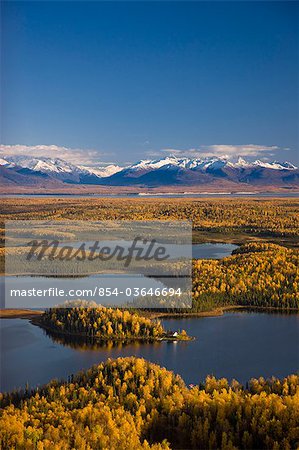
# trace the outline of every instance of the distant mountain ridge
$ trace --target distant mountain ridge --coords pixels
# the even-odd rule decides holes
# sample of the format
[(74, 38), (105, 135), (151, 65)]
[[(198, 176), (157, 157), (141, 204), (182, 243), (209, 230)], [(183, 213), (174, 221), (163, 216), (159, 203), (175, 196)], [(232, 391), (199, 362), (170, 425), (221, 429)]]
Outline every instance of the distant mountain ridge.
[(19, 155), (15, 156), (5, 156), (0, 159), (0, 166), (8, 168), (14, 168), (19, 167), (28, 169), (34, 172), (40, 172), (48, 175), (65, 182), (74, 183), (84, 183), (88, 182), (97, 184), (97, 179), (100, 178), (111, 175), (122, 169), (122, 167), (110, 165), (105, 167), (91, 168), (83, 166), (75, 165), (59, 158), (35, 157)]
[(0, 161), (0, 183), (4, 184), (6, 179), (7, 183), (24, 184), (36, 184), (41, 178), (51, 183), (69, 184), (113, 186), (141, 186), (148, 187), (171, 186), (197, 186), (210, 185), (217, 186), (221, 179), (221, 185), (227, 184), (257, 186), (299, 187), (299, 168), (289, 162), (266, 162), (258, 160), (250, 163), (240, 157), (235, 163), (224, 157), (196, 158), (169, 156), (154, 160), (142, 160), (134, 164), (123, 167), (113, 164), (103, 167), (91, 167), (73, 164), (59, 158), (36, 157), (21, 155), (15, 156), (1, 156)]

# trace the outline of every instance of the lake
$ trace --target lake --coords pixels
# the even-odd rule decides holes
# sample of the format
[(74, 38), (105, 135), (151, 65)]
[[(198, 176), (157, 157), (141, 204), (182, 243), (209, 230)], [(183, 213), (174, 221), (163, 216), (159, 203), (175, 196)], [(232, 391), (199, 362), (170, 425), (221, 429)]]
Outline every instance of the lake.
[(43, 384), (54, 378), (65, 379), (71, 374), (107, 359), (123, 356), (138, 356), (159, 364), (181, 375), (187, 384), (202, 382), (209, 373), (218, 377), (235, 378), (244, 383), (252, 377), (269, 376), (283, 377), (299, 370), (298, 340), (299, 336), (299, 315), (293, 314), (267, 313), (239, 311), (227, 313), (222, 316), (216, 317), (168, 319), (163, 321), (164, 327), (171, 330), (184, 329), (196, 340), (189, 342), (159, 342), (151, 344), (133, 343), (125, 345), (118, 343), (114, 346), (103, 346), (87, 344), (82, 340), (50, 336), (43, 330), (24, 319), (0, 319), (1, 345), (1, 390), (5, 391), (24, 386), (28, 382), (31, 387)]
[[(62, 299), (48, 295), (41, 297), (35, 297), (21, 298), (17, 297), (13, 298), (8, 295), (9, 289), (31, 289), (34, 287), (37, 289), (46, 289), (53, 287), (67, 291), (71, 287), (78, 290), (82, 288), (90, 289), (94, 290), (99, 285), (103, 287), (116, 287), (123, 293), (128, 286), (132, 286), (140, 288), (153, 289), (165, 287), (163, 277), (159, 280), (141, 275), (137, 275), (133, 277), (132, 273), (129, 280), (125, 274), (124, 276), (111, 274), (99, 277), (97, 275), (86, 278), (58, 278), (34, 277), (26, 276), (20, 277), (14, 276), (0, 277), (0, 308), (25, 308), (42, 309), (54, 306), (66, 300), (75, 300), (68, 297)], [(192, 257), (198, 259), (221, 259), (230, 255), (238, 246), (233, 244), (213, 243), (192, 244)], [(112, 305), (119, 305), (132, 299), (122, 294), (116, 297), (110, 297), (106, 299)], [(105, 305), (104, 299), (85, 297), (83, 294), (79, 297), (86, 300), (94, 300), (101, 304)], [(7, 291), (6, 299), (6, 303), (4, 302), (5, 294), (5, 282)], [(185, 288), (181, 282), (180, 287)], [(188, 251), (182, 254), (188, 255)]]
[(196, 259), (221, 259), (231, 255), (232, 251), (238, 248), (238, 246), (233, 244), (219, 243), (211, 244), (213, 243), (205, 243), (201, 244), (192, 244), (192, 257)]

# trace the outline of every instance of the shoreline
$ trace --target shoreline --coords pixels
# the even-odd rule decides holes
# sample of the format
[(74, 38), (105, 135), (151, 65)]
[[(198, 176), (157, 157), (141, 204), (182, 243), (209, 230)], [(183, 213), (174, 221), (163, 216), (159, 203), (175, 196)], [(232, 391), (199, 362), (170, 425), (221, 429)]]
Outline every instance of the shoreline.
[(148, 312), (148, 315), (144, 314), (147, 317), (154, 319), (155, 318), (178, 318), (215, 317), (223, 316), (226, 312), (238, 310), (254, 310), (266, 312), (280, 312), (282, 313), (291, 312), (299, 314), (299, 309), (295, 308), (284, 309), (273, 307), (266, 307), (246, 305), (226, 305), (228, 306), (218, 307), (212, 310), (196, 312), (176, 313), (168, 312), (162, 313), (164, 312)]
[(15, 309), (9, 308), (11, 309), (0, 309), (0, 320), (1, 318), (10, 319), (18, 319), (16, 318), (25, 319), (29, 319), (34, 318), (43, 314), (44, 311), (27, 309)]
[[(299, 309), (294, 308), (284, 309), (273, 307), (266, 307), (246, 305), (227, 305), (229, 306), (218, 307), (214, 309), (206, 311), (194, 312), (162, 312), (152, 311), (154, 312), (138, 310), (136, 312), (139, 314), (152, 319), (167, 318), (179, 318), (214, 317), (223, 316), (226, 312), (230, 311), (239, 310), (258, 310), (266, 312), (280, 312), (282, 313), (291, 312), (299, 314)], [(0, 318), (10, 319), (35, 319), (42, 315), (44, 311), (39, 310), (21, 309), (0, 309)]]
[(147, 337), (149, 338), (141, 337), (108, 337), (90, 336), (85, 334), (66, 331), (58, 330), (39, 321), (38, 317), (34, 317), (30, 319), (30, 324), (34, 325), (53, 333), (57, 335), (63, 335), (71, 337), (78, 337), (84, 339), (90, 339), (99, 342), (119, 341), (124, 342), (131, 342), (135, 341), (146, 342), (162, 342), (164, 341), (169, 342), (173, 342), (178, 341), (187, 342), (195, 340), (195, 338), (191, 336), (187, 336), (183, 338), (179, 336), (167, 336), (167, 335), (155, 338)]

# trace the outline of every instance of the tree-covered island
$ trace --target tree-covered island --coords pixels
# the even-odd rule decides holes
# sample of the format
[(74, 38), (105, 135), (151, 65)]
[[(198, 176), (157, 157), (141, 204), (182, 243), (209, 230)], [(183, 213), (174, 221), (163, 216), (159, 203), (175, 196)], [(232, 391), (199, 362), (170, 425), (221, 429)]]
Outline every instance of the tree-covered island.
[(166, 331), (158, 319), (153, 320), (127, 310), (108, 308), (102, 306), (92, 307), (77, 306), (79, 307), (65, 308), (60, 307), (47, 309), (41, 316), (33, 321), (40, 326), (55, 332), (86, 337), (99, 340), (139, 340), (150, 341), (173, 340), (192, 340), (184, 330), (174, 331)]

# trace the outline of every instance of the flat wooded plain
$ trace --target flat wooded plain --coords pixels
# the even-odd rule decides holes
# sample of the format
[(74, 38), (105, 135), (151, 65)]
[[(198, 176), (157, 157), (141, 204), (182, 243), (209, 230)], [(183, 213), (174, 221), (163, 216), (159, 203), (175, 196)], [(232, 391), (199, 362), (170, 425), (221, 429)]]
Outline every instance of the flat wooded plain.
[(193, 227), (193, 242), (225, 242), (244, 243), (253, 239), (294, 245), (298, 245), (299, 229), (299, 199), (295, 198), (212, 198), (195, 198), (98, 198), (35, 198), (4, 198), (0, 208), (2, 236), (5, 220), (35, 220), (39, 219), (56, 220), (82, 220), (86, 221), (99, 220), (191, 220)]

